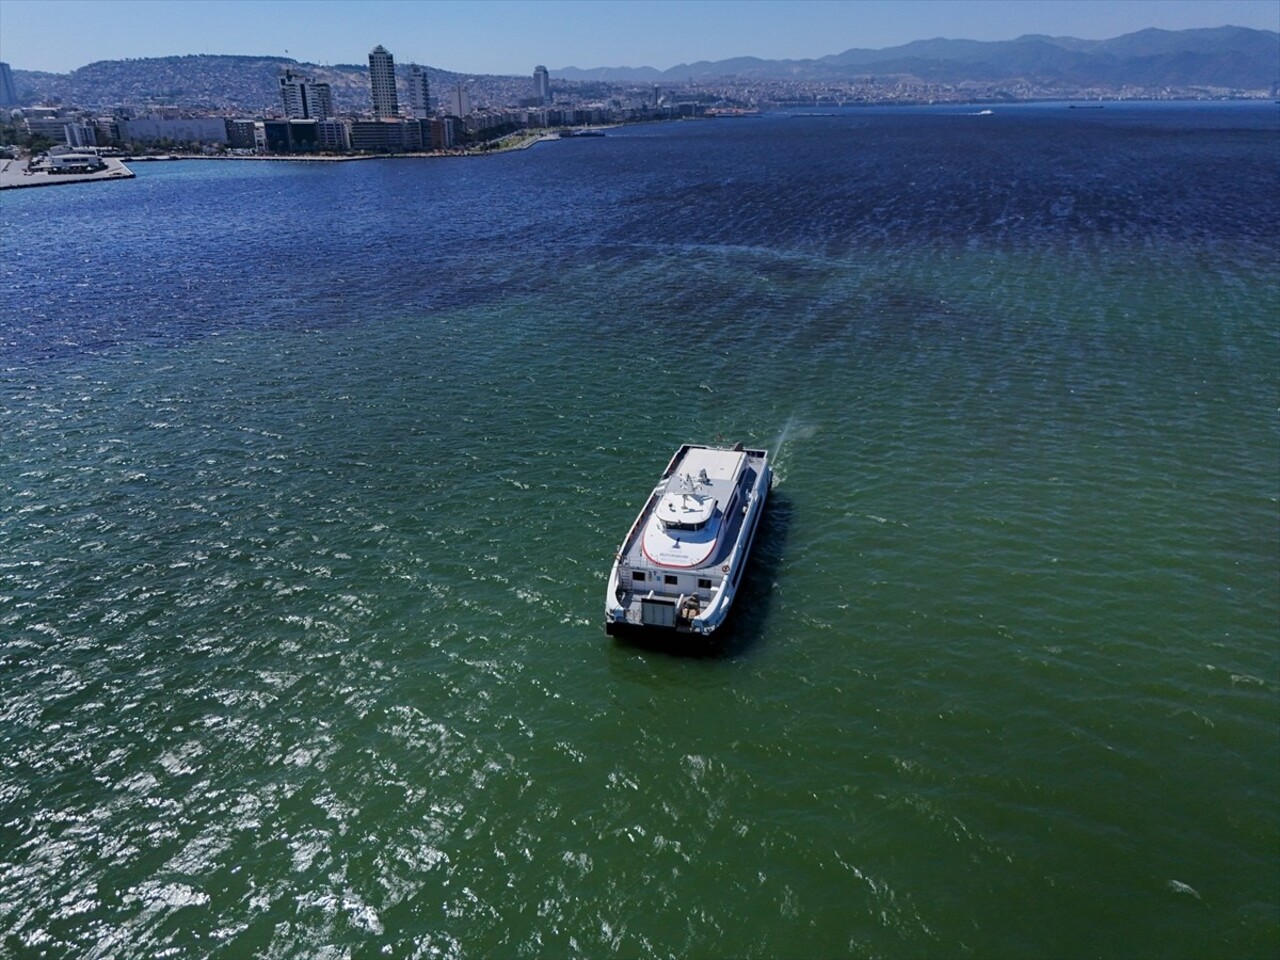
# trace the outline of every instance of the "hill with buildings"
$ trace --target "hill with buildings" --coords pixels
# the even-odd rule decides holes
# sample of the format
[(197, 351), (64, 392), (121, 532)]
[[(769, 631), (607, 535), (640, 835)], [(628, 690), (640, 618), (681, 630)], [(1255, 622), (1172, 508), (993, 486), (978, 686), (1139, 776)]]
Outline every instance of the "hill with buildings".
[[(556, 96), (576, 100), (652, 97), (655, 85), (737, 102), (803, 102), (829, 96), (856, 101), (953, 97), (1034, 99), (1104, 96), (1194, 96), (1273, 91), (1280, 78), (1280, 33), (1232, 27), (1182, 31), (1146, 30), (1102, 41), (1030, 35), (1003, 42), (933, 39), (880, 50), (854, 49), (812, 60), (766, 60), (748, 57), (684, 64), (661, 71), (648, 67), (556, 70), (552, 77)], [(198, 113), (268, 115), (280, 108), (279, 76), (287, 69), (331, 87), (333, 107), (340, 114), (356, 115), (371, 109), (369, 71), (366, 63), (321, 65), (276, 56), (190, 55), (94, 62), (67, 74), (12, 70), (19, 105), (59, 104), (100, 111), (127, 104), (130, 108), (171, 107)], [(531, 72), (522, 76), (464, 75), (425, 66), (432, 95), (447, 103), (450, 92), (464, 84), (473, 107), (506, 108), (529, 102), (534, 92)], [(398, 63), (395, 71), (404, 87), (410, 64)]]
[[(97, 61), (66, 74), (12, 70), (19, 103), (64, 103), (89, 108), (108, 108), (120, 104), (143, 105), (175, 105), (190, 110), (257, 113), (280, 106), (278, 78), (286, 69), (330, 85), (335, 109), (344, 112), (359, 112), (370, 108), (370, 90), (367, 64), (318, 65), (275, 56), (217, 55), (192, 55), (155, 58)], [(463, 75), (426, 67), (433, 94), (443, 95), (459, 82), (466, 82), (472, 101), (504, 103), (508, 88), (517, 88), (520, 96), (530, 96), (531, 77), (510, 78)], [(397, 76), (407, 76), (409, 64), (397, 64)]]
[(821, 58), (801, 60), (766, 60), (748, 57), (683, 64), (662, 71), (649, 67), (563, 68), (554, 74), (562, 79), (653, 83), (696, 82), (727, 77), (766, 80), (855, 80), (871, 75), (936, 83), (999, 82), (1020, 81), (1037, 85), (1068, 84), (1073, 86), (1196, 87), (1266, 89), (1280, 79), (1280, 33), (1226, 26), (1220, 28), (1171, 31), (1150, 29), (1103, 41), (1033, 35), (1002, 42), (932, 39), (879, 50), (857, 48)]

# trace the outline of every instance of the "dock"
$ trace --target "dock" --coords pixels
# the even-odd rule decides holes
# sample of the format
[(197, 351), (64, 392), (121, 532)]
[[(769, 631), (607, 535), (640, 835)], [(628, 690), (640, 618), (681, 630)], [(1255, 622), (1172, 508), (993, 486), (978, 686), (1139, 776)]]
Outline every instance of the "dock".
[(53, 173), (43, 169), (31, 170), (27, 159), (8, 159), (0, 161), (0, 190), (63, 185), (73, 183), (134, 178), (135, 174), (118, 158), (103, 158), (104, 165), (102, 169), (86, 173)]

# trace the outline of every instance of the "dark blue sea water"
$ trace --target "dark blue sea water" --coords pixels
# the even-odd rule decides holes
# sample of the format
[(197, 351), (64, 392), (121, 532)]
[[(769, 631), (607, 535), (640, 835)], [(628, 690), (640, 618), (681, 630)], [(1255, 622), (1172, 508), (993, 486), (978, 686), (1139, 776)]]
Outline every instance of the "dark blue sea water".
[[(20, 957), (704, 957), (1273, 957), (1280, 938), (1280, 107), (1269, 103), (864, 110), (644, 126), (483, 158), (314, 163), (195, 161), (137, 165), (137, 180), (0, 195), (0, 955)], [(779, 477), (732, 638), (720, 656), (689, 658), (614, 643), (602, 631), (605, 578), (615, 549), (676, 444), (725, 438), (770, 447)]]

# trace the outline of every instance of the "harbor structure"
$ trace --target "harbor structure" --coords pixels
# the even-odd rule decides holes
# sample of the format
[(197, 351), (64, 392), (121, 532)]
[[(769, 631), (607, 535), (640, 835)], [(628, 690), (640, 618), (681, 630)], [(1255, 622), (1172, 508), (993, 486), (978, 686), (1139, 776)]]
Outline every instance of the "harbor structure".
[(396, 86), (394, 57), (383, 45), (377, 45), (369, 54), (369, 73), (374, 116), (375, 120), (394, 119), (399, 116), (399, 110)]

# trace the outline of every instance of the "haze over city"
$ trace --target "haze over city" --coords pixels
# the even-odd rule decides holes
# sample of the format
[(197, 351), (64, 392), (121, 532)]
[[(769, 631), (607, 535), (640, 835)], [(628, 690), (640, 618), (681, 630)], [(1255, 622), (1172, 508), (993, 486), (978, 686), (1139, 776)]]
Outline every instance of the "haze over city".
[(569, 0), (490, 2), (376, 0), (358, 3), (330, 0), (302, 5), (284, 0), (183, 0), (0, 0), (0, 58), (17, 69), (65, 73), (97, 60), (228, 53), (286, 56), (314, 63), (359, 63), (362, 52), (394, 36), (398, 58), (456, 72), (519, 75), (541, 62), (551, 67), (653, 66), (663, 70), (682, 63), (745, 56), (778, 59), (816, 58), (854, 47), (877, 49), (933, 37), (1005, 41), (1031, 32), (1100, 40), (1147, 28), (1174, 30), (1229, 25), (1271, 30), (1280, 29), (1280, 4), (1274, 0), (1067, 0), (1002, 0), (891, 2), (828, 2), (824, 0), (674, 2), (663, 0), (586, 3)]

